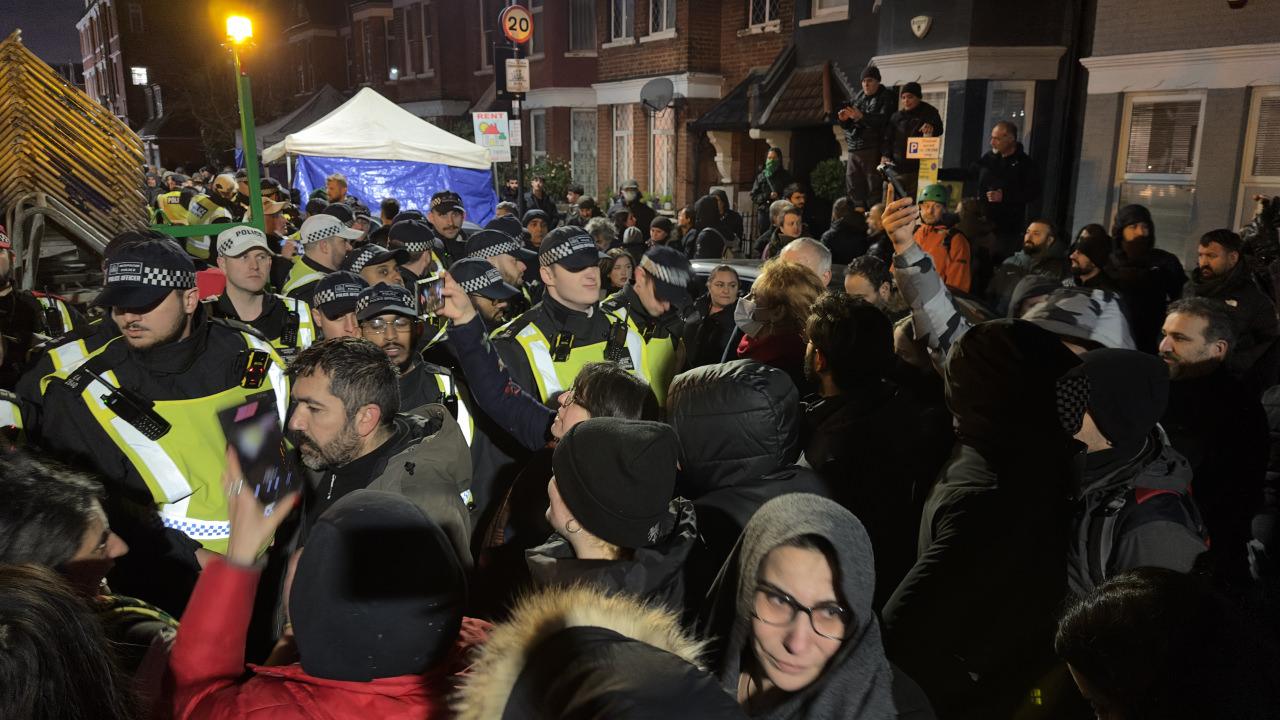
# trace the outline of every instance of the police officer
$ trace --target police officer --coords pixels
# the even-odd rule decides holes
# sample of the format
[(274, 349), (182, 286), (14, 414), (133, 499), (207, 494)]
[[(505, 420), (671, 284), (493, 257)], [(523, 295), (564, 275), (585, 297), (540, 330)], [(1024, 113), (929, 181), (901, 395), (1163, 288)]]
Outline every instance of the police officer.
[(15, 288), (13, 267), (15, 260), (11, 242), (4, 229), (0, 225), (0, 330), (10, 338), (7, 352), (0, 364), (0, 388), (14, 389), (21, 374), (29, 366), (28, 357), (30, 351), (42, 342), (88, 325), (85, 318), (60, 297), (40, 292)]
[(272, 258), (267, 237), (262, 231), (250, 226), (241, 226), (224, 230), (217, 238), (218, 266), (226, 275), (226, 288), (220, 296), (206, 301), (212, 317), (242, 321), (260, 332), (286, 361), (291, 361), (297, 354), (315, 341), (316, 333), (309, 305), (300, 300), (266, 292)]
[(469, 446), (473, 443), (474, 427), (468, 408), (458, 400), (458, 392), (452, 373), (449, 369), (423, 361), (415, 351), (424, 329), (424, 324), (419, 316), (416, 299), (412, 293), (401, 286), (380, 283), (363, 291), (358, 298), (355, 311), (362, 337), (382, 349), (399, 370), (399, 385), (402, 407), (408, 412), (427, 404), (438, 403), (446, 406), (458, 421)]
[(505, 282), (518, 289), (525, 303), (522, 309), (530, 308), (540, 297), (535, 298), (526, 280), (530, 269), (537, 269), (537, 252), (523, 245), (517, 238), (495, 229), (486, 229), (472, 235), (467, 242), (467, 258), (477, 258), (484, 259), (498, 271)]
[(446, 190), (436, 193), (432, 196), (427, 217), (444, 249), (444, 261), (446, 266), (466, 255), (465, 246), (467, 238), (462, 229), (466, 214), (461, 197), (453, 191)]
[(387, 232), (387, 248), (404, 250), (406, 256), (398, 268), (405, 286), (412, 288), (418, 280), (431, 275), (443, 268), (442, 256), (444, 249), (442, 242), (436, 238), (431, 225), (422, 219), (407, 219), (394, 222)]
[(339, 271), (327, 275), (316, 284), (310, 311), (314, 322), (322, 338), (349, 337), (361, 337), (355, 314), (356, 303), (360, 295), (370, 285), (360, 276), (351, 272)]
[(607, 360), (617, 362), (636, 372), (627, 349), (627, 327), (619, 324), (619, 333), (597, 306), (600, 289), (599, 260), (602, 256), (591, 237), (580, 228), (564, 226), (547, 233), (538, 256), (540, 276), (546, 291), (541, 302), (494, 333), (492, 343), (515, 383), (545, 403), (556, 393), (570, 387), (579, 370), (588, 362)]
[(373, 244), (366, 244), (349, 251), (340, 265), (340, 269), (361, 275), (371, 286), (383, 283), (404, 287), (404, 280), (398, 270), (399, 264), (407, 259), (407, 253), (404, 249), (392, 250)]
[(190, 184), (190, 179), (182, 175), (173, 174), (167, 177), (169, 187), (166, 191), (158, 195), (155, 200), (155, 205), (157, 224), (188, 225), (190, 220), (189, 206), (197, 194)]
[(359, 237), (360, 233), (347, 227), (338, 219), (323, 213), (306, 218), (299, 232), (299, 238), (303, 251), (301, 255), (295, 255), (294, 264), (280, 292), (289, 297), (306, 301), (313, 296), (316, 284), (322, 277), (337, 270), (351, 248), (351, 241)]
[(234, 321), (209, 318), (199, 301), (192, 261), (173, 241), (149, 239), (121, 246), (108, 260), (105, 289), (96, 302), (110, 309), (110, 318), (122, 333), (88, 356), (44, 378), (43, 444), (51, 451), (88, 463), (106, 483), (109, 524), (133, 549), (118, 564), (112, 581), (118, 590), (150, 601), (172, 612), (181, 610), (206, 551), (225, 552), (229, 533), (226, 500), (221, 479), (227, 444), (217, 413), (252, 399), (271, 403), (283, 419), (288, 406), (288, 384), (280, 355), (250, 327)]
[(473, 306), (482, 319), (487, 330), (491, 331), (506, 322), (506, 313), (509, 303), (520, 296), (520, 291), (504, 279), (499, 270), (487, 261), (479, 258), (466, 258), (455, 262), (448, 273), (468, 296)]
[[(195, 196), (188, 207), (188, 225), (207, 225), (223, 222), (236, 222), (242, 217), (237, 201), (238, 185), (234, 177), (229, 174), (222, 174), (215, 177), (207, 194), (200, 194)], [(193, 236), (186, 238), (185, 247), (188, 253), (196, 259), (207, 261), (211, 259), (211, 236)]]
[(601, 303), (601, 310), (608, 315), (616, 328), (626, 327), (628, 353), (639, 375), (649, 383), (660, 405), (665, 405), (666, 392), (678, 364), (678, 353), (685, 325), (684, 312), (693, 302), (687, 286), (694, 277), (690, 262), (683, 253), (669, 246), (654, 246), (642, 256), (631, 283)]

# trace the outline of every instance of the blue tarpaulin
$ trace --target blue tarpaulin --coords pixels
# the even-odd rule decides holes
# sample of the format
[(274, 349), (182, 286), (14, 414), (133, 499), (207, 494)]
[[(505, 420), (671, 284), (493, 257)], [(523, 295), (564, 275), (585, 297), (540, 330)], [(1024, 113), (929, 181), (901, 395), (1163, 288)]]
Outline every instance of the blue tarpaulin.
[(357, 198), (376, 213), (381, 199), (395, 197), (404, 209), (417, 209), (426, 212), (432, 195), (441, 190), (452, 190), (461, 196), (468, 220), (483, 226), (493, 217), (497, 201), (493, 186), (491, 170), (468, 169), (433, 163), (407, 161), (320, 157), (297, 155), (295, 159), (295, 184), (304, 198), (315, 189), (323, 189), (328, 175), (341, 172), (348, 180), (348, 194)]

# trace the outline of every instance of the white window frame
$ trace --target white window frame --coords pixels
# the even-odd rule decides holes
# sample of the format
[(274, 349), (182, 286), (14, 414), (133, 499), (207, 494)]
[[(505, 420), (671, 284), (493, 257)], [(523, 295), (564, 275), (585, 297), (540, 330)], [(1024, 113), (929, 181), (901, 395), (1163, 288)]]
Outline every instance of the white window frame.
[[(546, 140), (547, 120), (546, 109), (529, 111), (529, 142), (531, 154), (531, 162), (535, 162), (547, 156)], [(542, 138), (539, 143), (538, 123), (541, 123)]]
[(1251, 173), (1255, 159), (1258, 130), (1260, 120), (1262, 101), (1266, 98), (1280, 97), (1280, 85), (1251, 87), (1252, 93), (1244, 150), (1242, 157), (1241, 175), (1237, 190), (1236, 228), (1243, 227), (1253, 219), (1255, 204), (1246, 188), (1262, 186), (1270, 196), (1280, 195), (1280, 176), (1256, 176)]
[[(611, 162), (611, 190), (617, 190), (621, 184), (634, 175), (634, 108), (632, 104), (619, 104), (611, 106), (611, 113), (610, 117), (612, 137)], [(620, 141), (625, 142), (626, 147), (627, 173), (621, 173), (618, 162)], [(618, 120), (620, 112), (626, 112), (629, 117), (626, 130), (620, 130)]]
[(984, 122), (990, 123), (983, 130), (981, 154), (985, 154), (990, 151), (989, 137), (992, 129), (990, 119), (995, 91), (1001, 90), (1023, 90), (1026, 98), (1025, 106), (1026, 120), (1022, 123), (1015, 123), (1018, 127), (1018, 142), (1022, 143), (1024, 150), (1029, 149), (1029, 142), (1033, 129), (1035, 81), (989, 81), (984, 110)]
[[(636, 4), (635, 0), (609, 0), (610, 13), (609, 17), (610, 39), (611, 43), (624, 43), (629, 44), (635, 40), (635, 14)], [(616, 35), (614, 31), (618, 26), (615, 17), (620, 7), (625, 10), (629, 6), (631, 11), (629, 15), (624, 15), (623, 35)]]
[[(676, 154), (677, 150), (677, 131), (674, 107), (668, 107), (659, 112), (670, 113), (671, 127), (669, 131), (665, 130), (659, 131), (657, 124), (657, 113), (653, 112), (648, 113), (649, 128), (648, 137), (649, 180), (647, 184), (655, 196), (666, 194), (674, 196), (677, 184), (678, 171)], [(659, 164), (657, 154), (657, 139), (659, 135), (669, 138), (669, 144), (671, 159), (671, 186), (662, 192), (657, 186)]]
[[(1126, 183), (1147, 184), (1195, 185), (1199, 169), (1199, 157), (1203, 139), (1205, 108), (1207, 104), (1207, 91), (1200, 90), (1125, 94), (1124, 104), (1117, 151), (1116, 172), (1116, 181), (1117, 187)], [(1187, 174), (1151, 173), (1127, 173), (1125, 169), (1127, 164), (1133, 105), (1135, 101), (1140, 102), (1153, 100), (1160, 101), (1195, 100), (1199, 102), (1199, 118), (1193, 153), (1192, 173)]]
[[(677, 1), (673, 0), (650, 0), (649, 36), (673, 37), (676, 32)], [(655, 26), (653, 16), (656, 8), (662, 11), (661, 26)]]
[[(545, 28), (542, 23), (545, 1), (530, 0), (529, 7), (532, 18), (533, 28), (529, 42), (530, 60), (539, 60), (545, 58), (546, 48), (546, 41)], [(542, 46), (535, 51), (534, 48), (535, 40), (541, 40)]]
[(765, 9), (765, 18), (763, 22), (753, 23), (751, 15), (752, 10), (752, 6), (756, 0), (745, 0), (747, 6), (746, 11), (747, 27), (750, 29), (769, 29), (776, 26), (780, 26), (781, 1), (777, 0), (776, 13), (771, 13), (769, 9), (773, 6), (774, 0), (763, 0)]
[[(572, 108), (570, 122), (570, 160), (572, 172), (575, 181), (580, 182), (584, 185), (588, 195), (598, 198), (598, 188), (599, 184), (597, 159), (598, 155), (598, 135), (599, 115), (595, 108)], [(590, 158), (586, 163), (589, 167), (579, 168), (576, 162), (573, 143), (576, 136), (574, 118), (587, 115), (591, 115), (591, 124), (593, 129)], [(589, 185), (581, 179), (585, 176), (593, 179)]]
[(576, 48), (572, 45), (574, 21), (575, 3), (570, 0), (567, 5), (568, 26), (566, 36), (566, 42), (568, 49), (565, 55), (569, 57), (594, 57), (598, 54), (596, 46), (597, 40), (595, 29), (596, 8), (593, 1), (582, 3), (590, 9), (591, 21), (588, 25), (592, 28), (590, 48)]
[[(429, 9), (431, 4), (430, 0), (425, 0), (420, 2), (406, 3), (403, 7), (403, 18), (402, 29), (403, 35), (404, 61), (399, 74), (400, 79), (417, 78), (434, 78), (435, 72), (431, 62), (431, 51), (432, 35), (428, 34), (427, 30), (430, 26)], [(420, 73), (413, 70), (413, 64), (414, 54), (411, 47), (415, 36), (421, 42), (422, 64), (423, 69)], [(417, 28), (410, 28), (410, 12), (416, 5), (418, 9), (420, 22)]]
[(942, 107), (938, 109), (944, 123), (944, 132), (940, 138), (940, 144), (939, 148), (940, 158), (945, 156), (945, 149), (948, 136), (946, 133), (946, 126), (947, 106), (950, 100), (948, 82), (921, 83), (922, 101), (924, 101), (926, 96), (931, 94), (942, 93), (946, 99), (946, 104)]
[(480, 69), (477, 74), (481, 74), (493, 71), (493, 66), (492, 59), (486, 55), (486, 45), (493, 45), (486, 37), (486, 21), (490, 24), (489, 32), (493, 33), (492, 37), (496, 39), (496, 19), (488, 17), (488, 3), (482, 0), (479, 11), (481, 16), (479, 27), (480, 39)]

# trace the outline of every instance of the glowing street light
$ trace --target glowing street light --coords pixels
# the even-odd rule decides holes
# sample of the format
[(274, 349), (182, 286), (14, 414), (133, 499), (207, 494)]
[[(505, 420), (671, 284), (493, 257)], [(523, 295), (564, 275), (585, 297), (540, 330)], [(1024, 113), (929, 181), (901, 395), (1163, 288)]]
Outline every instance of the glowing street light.
[(239, 45), (242, 44), (247, 40), (253, 37), (252, 23), (250, 19), (245, 16), (227, 16), (226, 23), (226, 34), (233, 44)]

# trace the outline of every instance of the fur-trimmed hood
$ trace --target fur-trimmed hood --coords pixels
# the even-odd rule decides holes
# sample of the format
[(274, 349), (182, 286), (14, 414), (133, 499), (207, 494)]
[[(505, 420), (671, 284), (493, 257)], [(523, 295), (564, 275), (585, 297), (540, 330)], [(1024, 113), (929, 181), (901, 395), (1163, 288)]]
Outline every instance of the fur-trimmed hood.
[[(584, 703), (583, 694), (615, 696), (633, 690), (590, 677), (597, 668), (623, 684), (643, 683), (655, 692), (673, 696), (670, 678), (652, 675), (651, 658), (661, 657), (660, 664), (714, 691), (708, 701), (719, 704), (718, 695), (730, 700), (728, 707), (737, 707), (702, 668), (701, 657), (706, 646), (684, 630), (675, 614), (626, 595), (610, 595), (589, 586), (555, 587), (521, 599), (509, 620), (494, 629), (453, 702), (459, 720), (488, 720), (507, 717), (557, 717), (570, 700), (578, 711), (589, 705), (598, 709), (590, 715), (577, 714), (573, 717), (609, 716), (599, 711), (614, 698), (594, 697)], [(628, 646), (646, 657), (643, 673), (629, 663), (618, 665), (619, 655), (629, 655)], [(604, 661), (592, 661), (604, 645), (609, 646)], [(570, 663), (548, 661), (572, 656)]]

